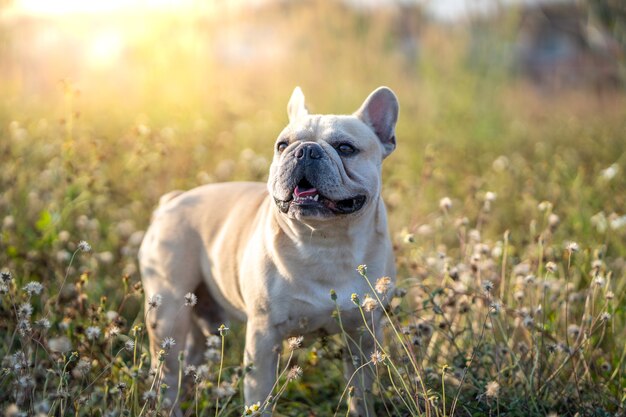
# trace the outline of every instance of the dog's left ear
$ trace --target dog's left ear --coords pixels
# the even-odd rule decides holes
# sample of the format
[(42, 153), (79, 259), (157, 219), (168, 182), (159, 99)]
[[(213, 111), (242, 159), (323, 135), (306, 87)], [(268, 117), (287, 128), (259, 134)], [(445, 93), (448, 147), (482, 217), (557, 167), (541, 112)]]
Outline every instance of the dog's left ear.
[(291, 123), (301, 117), (308, 115), (308, 111), (305, 105), (305, 97), (300, 87), (298, 85), (293, 91), (287, 107), (289, 120)]
[(399, 104), (396, 96), (391, 89), (384, 87), (380, 87), (371, 93), (354, 115), (371, 127), (378, 137), (382, 144), (384, 149), (384, 157), (388, 156), (396, 147), (395, 126), (397, 122), (399, 110)]

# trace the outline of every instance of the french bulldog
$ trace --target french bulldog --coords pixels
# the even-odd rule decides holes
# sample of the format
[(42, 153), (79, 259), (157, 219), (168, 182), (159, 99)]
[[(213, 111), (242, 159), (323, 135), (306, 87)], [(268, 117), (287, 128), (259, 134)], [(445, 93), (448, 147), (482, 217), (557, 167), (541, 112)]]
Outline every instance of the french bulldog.
[[(174, 338), (163, 363), (164, 381), (171, 387), (168, 392), (175, 393), (178, 382), (179, 352), (183, 351), (186, 364), (201, 363), (207, 335), (216, 331), (219, 325), (232, 318), (246, 321), (244, 364), (250, 369), (244, 376), (244, 396), (247, 404), (261, 403), (263, 414), (271, 415), (271, 407), (263, 407), (275, 384), (279, 348), (285, 339), (299, 335), (335, 334), (342, 331), (333, 313), (339, 307), (347, 347), (344, 361), (345, 377), (350, 380), (360, 363), (367, 363), (381, 338), (381, 306), (365, 316), (377, 339), (363, 329), (363, 317), (351, 294), (372, 294), (372, 285), (355, 268), (362, 263), (367, 265), (368, 277), (390, 277), (392, 287), (395, 279), (395, 263), (388, 231), (385, 205), (381, 197), (381, 163), (396, 147), (395, 127), (399, 110), (398, 99), (389, 88), (381, 87), (373, 91), (353, 115), (309, 115), (302, 90), (296, 87), (288, 103), (289, 122), (275, 141), (268, 183), (236, 182), (209, 184), (185, 192), (175, 191), (161, 198), (138, 254), (145, 295), (152, 362), (155, 367), (165, 338)], [(354, 389), (349, 405), (351, 416), (375, 416), (372, 401), (368, 396), (374, 377), (372, 367), (363, 367), (352, 380)], [(187, 293), (195, 293), (199, 302), (192, 308), (182, 308)], [(158, 308), (154, 301), (158, 293), (160, 301)], [(335, 290), (335, 301), (328, 293)]]

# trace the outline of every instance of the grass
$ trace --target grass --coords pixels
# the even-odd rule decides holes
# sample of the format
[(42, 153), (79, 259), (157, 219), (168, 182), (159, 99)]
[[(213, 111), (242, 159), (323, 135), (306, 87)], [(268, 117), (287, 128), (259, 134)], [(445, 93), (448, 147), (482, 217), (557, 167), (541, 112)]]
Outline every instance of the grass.
[[(293, 7), (287, 12), (264, 12), (262, 16), (297, 45), (278, 71), (270, 65), (232, 67), (179, 48), (183, 36), (214, 36), (224, 27), (190, 28), (187, 20), (162, 17), (151, 36), (133, 40), (143, 60), (126, 64), (132, 87), (128, 93), (99, 86), (100, 79), (60, 84), (35, 101), (15, 80), (0, 85), (4, 98), (0, 105), (0, 268), (4, 271), (0, 299), (0, 408), (7, 413), (62, 415), (153, 415), (163, 410), (158, 364), (149, 364), (141, 288), (136, 259), (137, 248), (159, 196), (175, 188), (190, 188), (209, 181), (266, 180), (272, 143), (286, 121), (285, 104), (292, 87), (300, 83), (314, 112), (353, 112), (372, 89), (386, 83), (398, 94), (401, 105), (397, 150), (384, 165), (384, 191), (396, 253), (399, 283), (395, 293), (369, 294), (389, 302), (385, 340), (375, 359), (367, 352), (358, 360), (364, 371), (377, 373), (374, 391), (377, 415), (485, 416), (620, 415), (626, 408), (625, 320), (626, 260), (625, 100), (622, 91), (601, 97), (586, 88), (543, 94), (494, 64), (478, 70), (468, 64), (463, 29), (449, 31), (427, 24), (420, 30), (420, 60), (408, 62), (395, 47), (392, 17), (340, 13), (331, 5), (320, 3), (313, 8)], [(312, 346), (288, 349), (282, 359), (274, 414), (288, 416), (345, 415), (348, 397), (340, 361), (343, 336), (318, 339)], [(254, 413), (253, 405), (244, 403), (241, 391), (243, 326), (233, 322), (231, 330), (210, 340), (204, 366), (181, 373), (179, 401), (190, 414), (231, 416)], [(161, 58), (151, 55), (151, 41), (173, 29), (181, 29), (161, 44)], [(255, 21), (247, 15), (235, 17), (246, 24)], [(315, 43), (307, 35), (316, 29)]]

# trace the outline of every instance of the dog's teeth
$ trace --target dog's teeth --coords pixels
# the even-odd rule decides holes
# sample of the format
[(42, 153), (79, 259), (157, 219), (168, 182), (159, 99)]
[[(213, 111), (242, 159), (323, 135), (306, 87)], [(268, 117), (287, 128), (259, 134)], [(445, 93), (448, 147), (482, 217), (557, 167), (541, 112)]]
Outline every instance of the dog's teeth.
[(314, 201), (318, 201), (319, 200), (319, 196), (317, 193), (313, 198)]

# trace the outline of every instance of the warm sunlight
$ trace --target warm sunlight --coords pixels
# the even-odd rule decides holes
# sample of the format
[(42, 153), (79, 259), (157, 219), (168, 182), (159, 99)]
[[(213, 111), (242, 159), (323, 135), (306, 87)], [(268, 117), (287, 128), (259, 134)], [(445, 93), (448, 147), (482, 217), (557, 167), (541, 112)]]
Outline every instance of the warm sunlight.
[(129, 11), (162, 9), (188, 7), (193, 4), (193, 0), (182, 0), (178, 1), (166, 0), (116, 0), (98, 1), (70, 0), (58, 0), (54, 1), (42, 0), (17, 0), (12, 8), (15, 11), (27, 14), (42, 15), (64, 15), (68, 14), (101, 13), (107, 13)]

